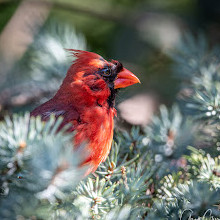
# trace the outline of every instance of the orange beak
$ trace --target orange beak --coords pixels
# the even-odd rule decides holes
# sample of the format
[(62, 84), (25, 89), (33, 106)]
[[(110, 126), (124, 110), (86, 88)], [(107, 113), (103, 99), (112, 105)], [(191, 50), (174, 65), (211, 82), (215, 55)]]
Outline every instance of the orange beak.
[(121, 72), (120, 71), (114, 83), (114, 89), (123, 88), (124, 88), (137, 83), (140, 83), (140, 81), (135, 75), (125, 68), (123, 68)]

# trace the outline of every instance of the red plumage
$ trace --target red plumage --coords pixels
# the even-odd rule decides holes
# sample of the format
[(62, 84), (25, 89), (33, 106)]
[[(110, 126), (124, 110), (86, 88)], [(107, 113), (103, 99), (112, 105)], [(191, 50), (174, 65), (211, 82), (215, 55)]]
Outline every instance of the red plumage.
[(110, 63), (97, 54), (91, 52), (76, 50), (69, 50), (76, 58), (76, 59), (69, 69), (65, 78), (62, 84), (54, 97), (31, 112), (31, 116), (41, 115), (42, 120), (47, 120), (52, 113), (57, 117), (62, 116), (64, 117), (61, 127), (70, 122), (72, 125), (69, 131), (71, 132), (75, 131), (73, 142), (76, 148), (83, 144), (86, 144), (87, 158), (82, 164), (89, 164), (87, 174), (95, 171), (100, 163), (104, 161), (108, 155), (111, 147), (113, 135), (113, 119), (116, 114), (114, 106), (115, 93), (119, 89), (141, 81), (136, 76), (122, 66), (122, 64), (117, 61), (112, 60)]

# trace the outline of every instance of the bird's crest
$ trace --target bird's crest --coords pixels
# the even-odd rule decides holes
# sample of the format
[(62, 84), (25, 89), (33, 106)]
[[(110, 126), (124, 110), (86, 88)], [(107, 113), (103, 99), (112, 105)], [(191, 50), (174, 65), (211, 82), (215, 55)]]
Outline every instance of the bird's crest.
[(79, 61), (80, 62), (89, 62), (90, 59), (90, 61), (93, 60), (100, 60), (104, 61), (104, 59), (99, 55), (93, 52), (86, 51), (74, 49), (66, 49), (69, 53), (75, 57), (76, 57), (76, 61), (75, 59), (74, 63)]

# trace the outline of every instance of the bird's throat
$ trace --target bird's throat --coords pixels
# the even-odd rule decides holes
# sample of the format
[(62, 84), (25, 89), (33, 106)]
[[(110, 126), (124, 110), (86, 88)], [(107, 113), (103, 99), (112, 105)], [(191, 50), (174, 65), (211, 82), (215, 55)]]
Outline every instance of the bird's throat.
[(110, 89), (110, 95), (107, 100), (108, 104), (110, 108), (113, 108), (115, 104), (115, 98), (118, 91), (118, 90), (111, 88)]

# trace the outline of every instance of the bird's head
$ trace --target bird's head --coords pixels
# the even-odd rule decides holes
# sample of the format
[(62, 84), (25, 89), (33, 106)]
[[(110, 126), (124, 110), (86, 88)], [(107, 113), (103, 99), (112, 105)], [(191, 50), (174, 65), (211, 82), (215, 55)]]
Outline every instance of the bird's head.
[(123, 66), (121, 63), (115, 60), (107, 61), (97, 54), (92, 52), (71, 49), (69, 50), (76, 58), (74, 62), (68, 71), (67, 75), (61, 87), (61, 90), (68, 85), (74, 89), (77, 90), (81, 88), (85, 96), (88, 96), (92, 102), (91, 97), (93, 97), (100, 100), (101, 102), (107, 99), (110, 107), (112, 107), (115, 99), (115, 95), (118, 89), (127, 87), (136, 83), (140, 83), (140, 81), (135, 75), (125, 68)]

